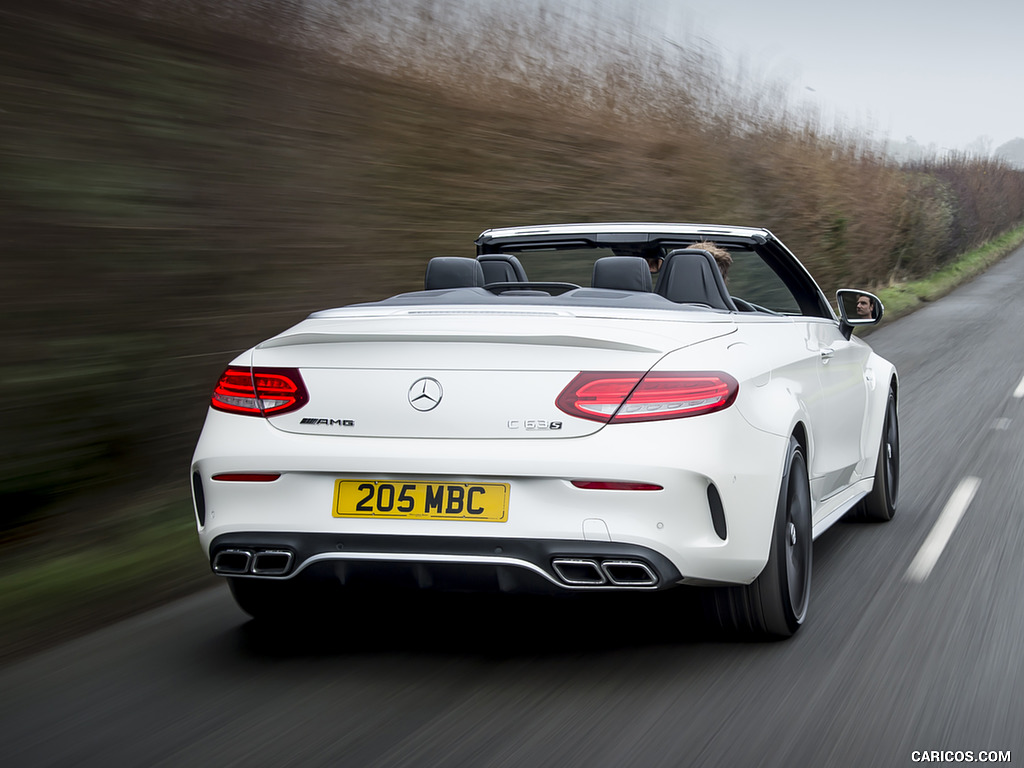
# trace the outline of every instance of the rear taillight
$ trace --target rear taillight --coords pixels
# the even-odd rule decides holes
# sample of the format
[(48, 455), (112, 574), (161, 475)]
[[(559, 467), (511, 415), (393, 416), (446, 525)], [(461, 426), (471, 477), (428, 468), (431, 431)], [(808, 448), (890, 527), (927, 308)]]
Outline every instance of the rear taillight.
[(215, 388), (210, 404), (215, 409), (232, 413), (257, 416), (279, 415), (301, 408), (308, 400), (308, 395), (298, 370), (282, 368), (245, 368), (229, 367), (222, 375)]
[(728, 408), (735, 400), (738, 390), (738, 383), (731, 375), (721, 372), (583, 372), (574, 378), (556, 399), (556, 406), (567, 414), (591, 420), (609, 423), (636, 422), (681, 418), (711, 413)]

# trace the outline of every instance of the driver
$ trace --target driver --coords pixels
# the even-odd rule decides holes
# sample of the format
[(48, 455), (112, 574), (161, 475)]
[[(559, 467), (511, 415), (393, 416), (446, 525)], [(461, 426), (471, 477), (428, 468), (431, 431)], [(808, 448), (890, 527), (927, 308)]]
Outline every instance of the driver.
[(686, 247), (693, 249), (704, 250), (711, 254), (714, 258), (724, 280), (728, 279), (728, 273), (733, 261), (731, 256), (725, 249), (710, 241), (702, 241)]
[(859, 318), (870, 319), (874, 318), (875, 314), (875, 304), (873, 298), (865, 294), (861, 294), (857, 296), (856, 309), (856, 313)]

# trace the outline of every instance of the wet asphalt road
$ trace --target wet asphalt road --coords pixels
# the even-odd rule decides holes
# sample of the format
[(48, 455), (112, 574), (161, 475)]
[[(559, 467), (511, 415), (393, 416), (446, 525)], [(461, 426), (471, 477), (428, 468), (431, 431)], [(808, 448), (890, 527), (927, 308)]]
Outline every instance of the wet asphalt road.
[(260, 631), (235, 607), (226, 589), (206, 592), (0, 669), (0, 758), (5, 766), (458, 766), (477, 768), (525, 766), (912, 766), (920, 751), (970, 752), (974, 759), (1024, 756), (1024, 386), (1024, 248), (955, 294), (871, 335), (868, 341), (900, 368), (903, 471), (901, 509), (889, 525), (838, 524), (816, 542), (811, 611), (807, 625), (790, 641), (760, 644), (722, 641), (703, 627), (687, 598), (639, 601), (597, 600), (579, 605), (532, 600), (441, 600), (341, 613), (336, 620), (302, 630)]

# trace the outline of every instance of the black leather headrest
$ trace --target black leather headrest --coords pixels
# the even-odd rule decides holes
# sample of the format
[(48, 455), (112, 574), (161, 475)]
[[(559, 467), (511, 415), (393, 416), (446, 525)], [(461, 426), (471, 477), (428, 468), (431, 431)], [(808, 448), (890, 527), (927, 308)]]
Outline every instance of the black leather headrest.
[(652, 292), (652, 279), (647, 261), (642, 258), (630, 256), (611, 256), (598, 259), (594, 264), (592, 283), (592, 287), (598, 288)]
[(666, 257), (660, 273), (656, 292), (675, 303), (694, 303), (703, 304), (716, 308), (737, 311), (726, 288), (720, 271), (712, 255), (706, 251), (695, 249), (684, 249), (670, 252)]
[(425, 276), (425, 290), (431, 290), (483, 286), (485, 282), (483, 271), (479, 262), (475, 258), (455, 257), (434, 257), (428, 263)]
[(505, 282), (527, 282), (525, 270), (517, 257), (510, 254), (482, 254), (476, 257), (483, 269), (486, 283)]

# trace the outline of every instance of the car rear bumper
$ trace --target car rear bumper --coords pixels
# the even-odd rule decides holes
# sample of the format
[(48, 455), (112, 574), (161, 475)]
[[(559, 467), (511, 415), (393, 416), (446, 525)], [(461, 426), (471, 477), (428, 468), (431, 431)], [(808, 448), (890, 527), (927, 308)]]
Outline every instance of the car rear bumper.
[[(679, 583), (747, 584), (759, 575), (767, 559), (787, 439), (751, 428), (734, 408), (723, 412), (677, 422), (614, 425), (582, 438), (525, 440), (427, 440), (293, 436), (277, 431), (260, 419), (211, 412), (192, 463), (199, 539), (220, 573), (241, 578), (288, 578), (311, 568), (335, 570), (341, 579), (358, 571), (409, 571), (426, 584), (451, 571), (493, 572), (501, 583), (510, 574), (546, 589), (660, 589)], [(395, 483), (414, 482), (508, 483), (509, 501), (506, 521), (341, 518), (332, 514), (336, 483), (345, 478)], [(657, 485), (661, 490), (596, 490), (577, 487), (573, 480), (624, 481)], [(271, 472), (280, 476), (272, 482), (225, 482), (215, 479), (220, 473)], [(575, 584), (566, 574), (590, 575), (595, 583)], [(624, 575), (625, 586), (614, 584), (616, 570)], [(239, 555), (225, 559), (223, 549), (236, 549)]]
[(657, 590), (677, 585), (683, 577), (669, 559), (649, 548), (622, 543), (532, 539), (296, 533), (242, 532), (218, 536), (211, 544), (211, 565), (217, 574), (230, 577), (286, 580), (302, 576), (331, 577), (346, 586), (390, 586), (458, 591), (543, 592), (633, 590)]

